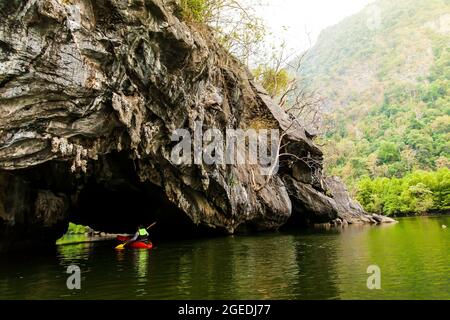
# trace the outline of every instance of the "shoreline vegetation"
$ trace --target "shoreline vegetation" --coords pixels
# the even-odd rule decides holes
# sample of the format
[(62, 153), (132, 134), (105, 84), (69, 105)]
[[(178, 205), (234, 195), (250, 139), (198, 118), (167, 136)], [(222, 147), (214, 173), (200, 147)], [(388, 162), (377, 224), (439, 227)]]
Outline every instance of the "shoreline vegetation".
[(423, 171), (414, 171), (401, 178), (364, 178), (358, 183), (356, 197), (367, 212), (371, 213), (376, 212), (386, 216), (394, 217), (416, 215), (423, 215), (432, 212), (450, 212), (450, 170), (446, 167), (433, 172)]

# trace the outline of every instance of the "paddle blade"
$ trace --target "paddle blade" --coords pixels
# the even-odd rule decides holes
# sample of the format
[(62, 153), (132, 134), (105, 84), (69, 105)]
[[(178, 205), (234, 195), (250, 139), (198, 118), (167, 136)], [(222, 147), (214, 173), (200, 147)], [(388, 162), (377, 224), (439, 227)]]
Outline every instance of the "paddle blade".
[(121, 244), (119, 245), (114, 249), (119, 250), (124, 250), (125, 248), (125, 244)]

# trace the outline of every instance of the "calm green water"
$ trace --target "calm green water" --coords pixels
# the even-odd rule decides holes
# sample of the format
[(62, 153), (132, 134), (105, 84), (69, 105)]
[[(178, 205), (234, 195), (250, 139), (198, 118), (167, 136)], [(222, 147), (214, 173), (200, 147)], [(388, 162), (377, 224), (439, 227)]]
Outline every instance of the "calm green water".
[[(399, 224), (379, 227), (351, 227), (342, 231), (314, 231), (283, 234), (269, 234), (246, 237), (235, 237), (162, 243), (153, 251), (134, 251), (116, 252), (113, 248), (113, 243), (82, 244), (58, 246), (57, 254), (38, 258), (12, 259), (2, 258), (0, 266), (0, 298), (5, 299), (178, 299), (425, 299), (450, 299), (450, 229), (442, 229), (443, 224), (450, 226), (450, 216), (401, 219)], [(79, 265), (82, 272), (81, 291), (71, 291), (66, 288), (66, 267), (73, 264)], [(381, 290), (370, 291), (366, 287), (368, 265), (378, 265), (381, 269)]]

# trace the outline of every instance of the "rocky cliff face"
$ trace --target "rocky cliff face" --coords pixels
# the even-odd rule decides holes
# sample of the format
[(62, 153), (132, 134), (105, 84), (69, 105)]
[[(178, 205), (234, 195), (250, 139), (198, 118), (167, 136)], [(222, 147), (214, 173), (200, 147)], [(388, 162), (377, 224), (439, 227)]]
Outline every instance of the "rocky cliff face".
[[(365, 221), (363, 209), (346, 204), (352, 203), (339, 182), (328, 184), (321, 174), (322, 153), (302, 128), (280, 109), (253, 80), (248, 71), (216, 44), (205, 28), (184, 23), (177, 15), (177, 3), (157, 0), (0, 0), (0, 243), (3, 249), (16, 245), (52, 241), (63, 232), (69, 218), (77, 219), (100, 228), (123, 232), (137, 221), (163, 220), (167, 225), (201, 226), (222, 232), (232, 233), (242, 230), (263, 230), (276, 229), (290, 221), (305, 223), (319, 223), (339, 220), (356, 223)], [(173, 146), (171, 135), (176, 129), (183, 128), (193, 132), (200, 122), (203, 128), (276, 129), (283, 131), (283, 147), (293, 156), (281, 161), (280, 171), (269, 180), (251, 165), (175, 165), (170, 157)]]

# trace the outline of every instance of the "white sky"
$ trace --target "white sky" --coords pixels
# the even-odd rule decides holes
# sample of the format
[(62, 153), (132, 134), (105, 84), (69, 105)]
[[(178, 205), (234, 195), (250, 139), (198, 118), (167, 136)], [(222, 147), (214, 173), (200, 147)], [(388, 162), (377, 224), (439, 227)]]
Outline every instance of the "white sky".
[(309, 43), (307, 33), (309, 33), (312, 43), (316, 41), (320, 31), (343, 20), (346, 17), (358, 12), (373, 0), (262, 0), (262, 6), (257, 9), (257, 14), (263, 18), (271, 31), (277, 39), (273, 43), (280, 43), (285, 41), (288, 49), (299, 53), (309, 48)]

